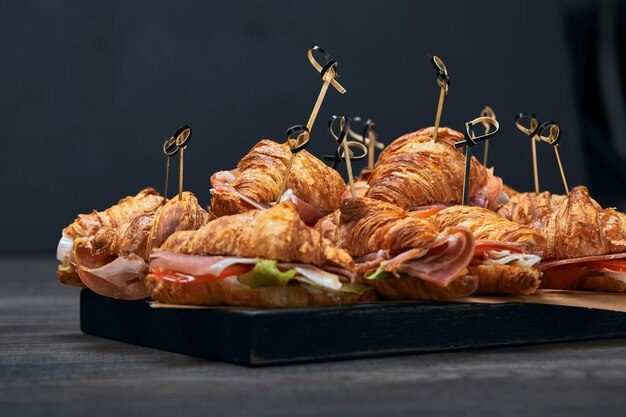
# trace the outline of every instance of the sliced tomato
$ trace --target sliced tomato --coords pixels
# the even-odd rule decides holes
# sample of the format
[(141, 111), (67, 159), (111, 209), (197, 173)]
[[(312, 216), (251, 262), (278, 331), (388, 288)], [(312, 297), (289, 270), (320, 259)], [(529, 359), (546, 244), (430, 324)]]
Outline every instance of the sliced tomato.
[(223, 270), (222, 273), (217, 276), (208, 274), (206, 275), (193, 276), (166, 269), (156, 269), (150, 271), (153, 273), (164, 279), (179, 282), (214, 282), (232, 276), (240, 275), (249, 271), (254, 268), (254, 265), (236, 264), (228, 267)]
[(475, 243), (475, 251), (474, 258), (482, 258), (486, 252), (494, 250), (498, 251), (507, 250), (513, 253), (524, 253), (524, 245), (512, 242), (501, 242), (485, 240), (477, 240)]
[(626, 260), (618, 259), (614, 260), (606, 260), (590, 262), (584, 264), (591, 268), (598, 269), (608, 269), (612, 271), (626, 272)]
[(564, 289), (578, 278), (587, 267), (583, 264), (569, 264), (555, 267), (544, 270), (542, 275), (540, 288), (551, 289)]

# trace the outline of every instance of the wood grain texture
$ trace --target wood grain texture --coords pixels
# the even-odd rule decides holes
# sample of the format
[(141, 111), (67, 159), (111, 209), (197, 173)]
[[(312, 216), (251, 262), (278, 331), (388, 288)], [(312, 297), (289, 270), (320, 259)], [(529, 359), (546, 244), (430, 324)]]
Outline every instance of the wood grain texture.
[(67, 416), (79, 415), (102, 416), (149, 415), (153, 416), (206, 415), (328, 416), (333, 415), (384, 416), (425, 414), (432, 415), (539, 415), (562, 416), (588, 415), (621, 416), (626, 405), (622, 387), (626, 380), (626, 343), (625, 339), (409, 356), (263, 368), (248, 368), (193, 358), (84, 335), (78, 325), (78, 289), (58, 285), (55, 280), (53, 259), (0, 259), (0, 416), (24, 415)]

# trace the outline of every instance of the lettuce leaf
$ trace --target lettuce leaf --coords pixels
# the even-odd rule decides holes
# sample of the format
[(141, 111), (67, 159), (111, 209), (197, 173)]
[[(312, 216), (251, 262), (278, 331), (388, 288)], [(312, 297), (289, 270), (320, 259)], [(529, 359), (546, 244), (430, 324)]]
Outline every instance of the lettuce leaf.
[(377, 270), (370, 272), (364, 274), (364, 278), (368, 279), (369, 280), (380, 280), (384, 279), (395, 278), (398, 276), (393, 273), (388, 271), (383, 270), (380, 266)]
[(358, 284), (343, 283), (342, 286), (337, 292), (353, 293), (358, 295), (362, 295), (366, 292), (373, 290), (373, 288), (364, 285)]
[(244, 274), (239, 275), (238, 278), (239, 282), (251, 288), (256, 288), (275, 285), (287, 285), (290, 280), (294, 279), (297, 273), (295, 269), (291, 269), (282, 273), (277, 267), (277, 260), (264, 260), (259, 262), (258, 262), (252, 270)]

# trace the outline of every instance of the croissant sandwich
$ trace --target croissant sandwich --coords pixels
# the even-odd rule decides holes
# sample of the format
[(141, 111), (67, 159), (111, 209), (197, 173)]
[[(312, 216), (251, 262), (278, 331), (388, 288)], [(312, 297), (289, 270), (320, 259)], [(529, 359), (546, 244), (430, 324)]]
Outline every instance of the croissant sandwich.
[(196, 231), (183, 231), (175, 233), (151, 256), (150, 272), (145, 278), (153, 299), (165, 303), (196, 305), (223, 305), (268, 308), (303, 307), (317, 305), (339, 305), (375, 299), (375, 295), (369, 288), (358, 283), (353, 270), (354, 263), (349, 254), (325, 241), (318, 231), (305, 225), (299, 216), (296, 204), (292, 202), (282, 202), (269, 209), (248, 211), (234, 215), (220, 217)]
[(147, 262), (153, 249), (158, 247), (177, 230), (195, 230), (210, 221), (210, 215), (200, 207), (196, 198), (189, 192), (184, 192), (180, 200), (177, 196), (163, 204), (153, 213), (139, 215), (126, 223), (118, 226), (101, 228), (98, 232), (87, 238), (77, 238), (73, 246), (73, 256), (78, 274), (83, 284), (98, 294), (119, 299), (142, 299), (149, 295), (143, 279), (148, 270)]
[(555, 195), (548, 192), (538, 193), (522, 193), (515, 195), (498, 211), (501, 215), (517, 223), (530, 226), (541, 232), (547, 239), (546, 249), (541, 267), (543, 272), (541, 288), (622, 292), (626, 291), (626, 215), (612, 208), (604, 209), (590, 197), (587, 188), (583, 186), (577, 186), (572, 189), (569, 196)]
[[(279, 192), (291, 155), (290, 146), (286, 143), (281, 144), (268, 140), (262, 140), (241, 160), (235, 170), (217, 172), (211, 177), (212, 209), (218, 217), (244, 212), (256, 208), (261, 209), (268, 208), (279, 199)], [(294, 157), (293, 165), (287, 180), (286, 189), (291, 190), (284, 194), (283, 199), (290, 199), (297, 204), (301, 218), (309, 225), (313, 225), (317, 220), (340, 206), (345, 183), (339, 174), (304, 149)]]
[(539, 267), (540, 259), (545, 247), (545, 239), (542, 234), (530, 227), (522, 226), (501, 217), (494, 212), (479, 207), (461, 206), (454, 206), (444, 209), (427, 218), (441, 229), (452, 227), (463, 227), (468, 229), (473, 233), (475, 240), (475, 249), (474, 258), (469, 269), (470, 273), (478, 277), (478, 294), (529, 294), (535, 292), (539, 286), (541, 273)]
[(345, 201), (340, 210), (320, 220), (316, 227), (323, 235), (335, 244), (344, 248), (354, 257), (357, 270), (368, 284), (373, 286), (381, 296), (391, 299), (421, 299), (444, 300), (471, 295), (477, 289), (477, 279), (468, 273), (468, 266), (474, 254), (474, 240), (470, 231), (464, 228), (450, 228), (440, 232), (433, 223), (419, 217), (416, 213), (412, 213), (391, 204), (367, 198), (356, 198)]
[[(455, 148), (454, 143), (463, 139), (463, 135), (451, 129), (440, 128), (436, 143), (432, 138), (432, 128), (426, 128), (400, 137), (383, 150), (368, 182), (369, 188), (365, 194), (367, 197), (391, 203), (409, 209), (434, 203), (461, 204), (463, 189), (465, 166), (465, 157), (461, 150)], [(472, 156), (470, 175), (470, 204), (491, 209), (501, 206), (509, 198), (502, 190), (502, 181)]]
[(72, 256), (75, 239), (88, 237), (93, 235), (103, 228), (115, 228), (127, 223), (135, 217), (154, 213), (163, 203), (164, 199), (153, 188), (145, 188), (136, 195), (127, 197), (121, 200), (115, 205), (103, 211), (94, 211), (89, 214), (79, 214), (75, 221), (64, 229), (57, 248), (57, 258), (60, 262), (57, 271), (57, 277), (63, 284), (78, 286), (84, 286), (77, 273), (75, 261)]

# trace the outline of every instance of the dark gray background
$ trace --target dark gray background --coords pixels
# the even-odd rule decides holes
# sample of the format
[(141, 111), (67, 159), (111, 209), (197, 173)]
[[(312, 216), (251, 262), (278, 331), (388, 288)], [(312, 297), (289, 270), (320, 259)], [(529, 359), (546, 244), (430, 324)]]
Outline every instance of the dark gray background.
[[(595, 139), (584, 127), (596, 123), (582, 118), (583, 85), (590, 76), (585, 71), (595, 20), (595, 2), (526, 1), (521, 3), (494, 1), (410, 2), (252, 1), (90, 2), (61, 0), (0, 3), (0, 66), (3, 145), (0, 180), (3, 197), (0, 207), (4, 239), (0, 240), (0, 254), (53, 253), (62, 228), (79, 213), (104, 208), (148, 185), (162, 190), (164, 163), (161, 147), (164, 138), (182, 124), (191, 124), (194, 133), (186, 154), (185, 188), (194, 192), (203, 204), (209, 204), (209, 177), (215, 170), (231, 168), (261, 137), (282, 140), (287, 126), (306, 122), (322, 82), (307, 60), (306, 49), (317, 43), (340, 60), (341, 81), (348, 90), (344, 97), (330, 89), (314, 129), (311, 151), (319, 155), (335, 149), (323, 125), (331, 114), (359, 115), (374, 118), (383, 142), (433, 123), (438, 92), (428, 54), (437, 54), (445, 60), (452, 80), (441, 123), (459, 130), (487, 104), (493, 106), (501, 123), (501, 134), (494, 140), (490, 159), (499, 175), (511, 186), (527, 191), (532, 185), (530, 144), (512, 125), (513, 117), (520, 111), (534, 111), (540, 118), (557, 120), (564, 132), (561, 149), (570, 185), (587, 183), (602, 163), (595, 161), (590, 169), (585, 143)], [(551, 148), (540, 146), (541, 189), (563, 192)], [(604, 203), (619, 204), (623, 183), (616, 183), (604, 191)], [(177, 162), (173, 163), (172, 185), (177, 183)]]

